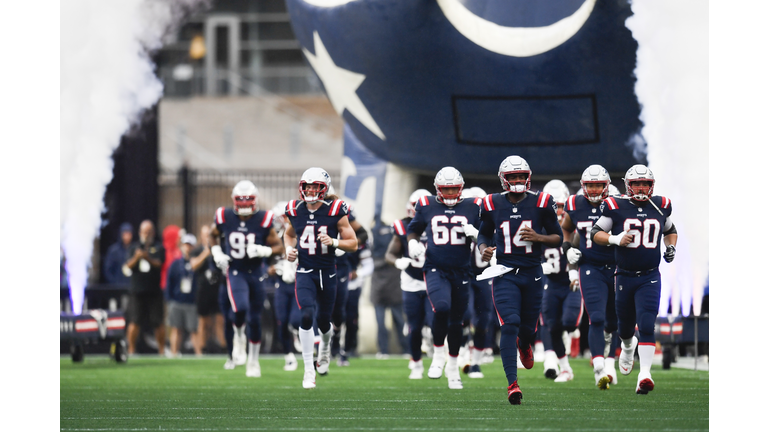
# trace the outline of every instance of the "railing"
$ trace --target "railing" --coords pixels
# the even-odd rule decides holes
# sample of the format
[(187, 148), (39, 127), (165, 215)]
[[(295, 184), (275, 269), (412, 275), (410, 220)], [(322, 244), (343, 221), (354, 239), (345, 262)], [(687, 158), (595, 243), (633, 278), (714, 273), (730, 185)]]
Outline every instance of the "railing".
[[(247, 68), (241, 68), (237, 75), (243, 78), (243, 83), (249, 83), (236, 86), (231, 78), (232, 72), (224, 68), (215, 69), (216, 96), (230, 95), (230, 86), (240, 87), (234, 91), (239, 95), (278, 94), (322, 94), (322, 89), (318, 80), (309, 67), (299, 66), (301, 67), (272, 67), (262, 68), (257, 71)], [(193, 66), (191, 76), (182, 74), (173, 74), (177, 66), (160, 67), (159, 76), (164, 86), (164, 97), (186, 97), (203, 96), (207, 95), (205, 69), (201, 66)], [(179, 75), (184, 78), (179, 80)]]

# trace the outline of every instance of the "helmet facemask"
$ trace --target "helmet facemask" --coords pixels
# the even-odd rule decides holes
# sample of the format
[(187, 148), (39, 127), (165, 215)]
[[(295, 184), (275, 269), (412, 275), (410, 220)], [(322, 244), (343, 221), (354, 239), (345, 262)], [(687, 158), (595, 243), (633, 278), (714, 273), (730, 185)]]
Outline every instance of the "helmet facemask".
[[(632, 199), (636, 201), (642, 201), (640, 202), (648, 201), (652, 195), (655, 181), (653, 179), (642, 178), (638, 179), (634, 179), (625, 181), (625, 186), (627, 191), (627, 195)], [(639, 185), (640, 182), (644, 182), (651, 183), (648, 185)]]
[[(300, 194), (303, 200), (307, 203), (314, 203), (320, 201), (324, 199), (327, 192), (328, 188), (327, 184), (320, 182), (308, 182), (302, 181), (299, 188)], [(308, 190), (308, 185), (314, 185), (318, 186), (318, 190)]]
[[(463, 189), (463, 184), (461, 185), (444, 185), (436, 186), (438, 198), (447, 206), (452, 206), (456, 205), (459, 201), (461, 197), (461, 193)], [(447, 189), (455, 189), (455, 192), (449, 193), (444, 190)]]
[[(609, 187), (610, 182), (596, 181), (586, 181), (582, 180), (581, 184), (584, 196), (591, 202), (597, 204), (601, 203), (608, 195)], [(599, 192), (590, 192), (588, 189), (588, 185), (595, 185), (595, 184), (603, 186)]]
[(254, 195), (250, 195), (248, 196), (237, 196), (233, 197), (234, 209), (235, 214), (242, 216), (248, 216), (254, 214), (257, 210), (257, 197)]
[[(499, 175), (503, 189), (512, 193), (524, 193), (530, 189), (530, 179), (531, 175), (530, 171), (510, 171), (506, 172), (503, 172)], [(515, 174), (525, 174), (525, 179), (519, 179), (511, 180), (507, 177)]]

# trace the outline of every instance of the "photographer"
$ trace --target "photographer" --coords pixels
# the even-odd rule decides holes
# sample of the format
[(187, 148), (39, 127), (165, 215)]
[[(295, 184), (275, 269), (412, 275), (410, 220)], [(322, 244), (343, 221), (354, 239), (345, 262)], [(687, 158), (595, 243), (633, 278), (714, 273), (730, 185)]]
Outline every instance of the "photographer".
[(128, 250), (128, 259), (125, 265), (131, 272), (129, 295), (129, 302), (126, 317), (129, 324), (127, 329), (128, 345), (128, 354), (134, 354), (136, 341), (140, 331), (141, 325), (148, 325), (154, 329), (160, 355), (164, 354), (165, 342), (165, 328), (163, 324), (164, 308), (163, 294), (160, 286), (161, 268), (165, 259), (165, 250), (162, 245), (155, 237), (155, 230), (154, 225), (150, 220), (146, 220), (141, 223), (139, 231), (139, 241), (132, 244)]

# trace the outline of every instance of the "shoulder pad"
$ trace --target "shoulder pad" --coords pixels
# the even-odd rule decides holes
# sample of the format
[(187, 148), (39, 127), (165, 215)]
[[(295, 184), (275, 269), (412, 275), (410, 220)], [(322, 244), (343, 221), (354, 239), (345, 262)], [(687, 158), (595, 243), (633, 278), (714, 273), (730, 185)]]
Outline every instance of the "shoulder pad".
[(493, 201), (493, 195), (495, 194), (490, 194), (488, 195), (482, 199), (482, 208), (486, 211), (492, 211), (495, 209)]
[(220, 207), (215, 211), (214, 222), (218, 225), (222, 225), (225, 221), (225, 207)]

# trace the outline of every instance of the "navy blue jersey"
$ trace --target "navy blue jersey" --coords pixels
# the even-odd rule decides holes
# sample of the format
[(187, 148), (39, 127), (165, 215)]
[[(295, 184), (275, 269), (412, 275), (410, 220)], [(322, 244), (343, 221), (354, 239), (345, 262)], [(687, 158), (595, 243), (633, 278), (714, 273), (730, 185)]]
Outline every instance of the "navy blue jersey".
[(480, 207), (472, 200), (463, 200), (451, 207), (439, 202), (435, 196), (424, 196), (417, 201), (414, 217), (407, 227), (407, 233), (420, 235), (426, 232), (427, 242), (425, 268), (460, 269), (468, 269), (470, 265), (471, 240), (466, 238), (461, 222), (478, 227), (480, 223)]
[[(345, 253), (340, 256), (336, 256), (336, 265), (337, 269), (343, 269), (342, 274), (344, 271), (349, 272), (350, 268), (349, 253)], [(348, 219), (350, 223), (356, 220), (356, 216), (355, 218), (354, 211), (350, 205), (348, 208)]]
[(219, 207), (215, 213), (214, 221), (221, 236), (223, 252), (233, 258), (229, 265), (229, 269), (243, 271), (260, 269), (264, 258), (249, 258), (246, 253), (248, 245), (266, 245), (266, 241), (272, 227), (273, 215), (272, 210), (258, 211), (245, 220), (241, 220), (232, 208)]
[(304, 201), (292, 200), (287, 204), (285, 213), (294, 229), (297, 238), (298, 262), (299, 267), (310, 269), (334, 268), (336, 264), (335, 247), (324, 245), (316, 239), (320, 233), (324, 233), (335, 239), (339, 235), (338, 224), (339, 220), (348, 215), (348, 206), (343, 200), (327, 200), (319, 201), (323, 204), (316, 210), (310, 211)]
[(615, 254), (611, 247), (607, 246), (603, 246), (593, 242), (591, 238), (590, 233), (594, 223), (600, 218), (601, 212), (598, 206), (592, 206), (590, 202), (582, 195), (571, 195), (566, 202), (565, 209), (579, 234), (580, 240), (578, 247), (582, 254), (582, 262), (600, 266), (601, 265), (611, 265), (615, 264)]
[(617, 266), (621, 269), (635, 271), (654, 269), (659, 265), (661, 257), (662, 237), (663, 229), (672, 211), (671, 200), (661, 196), (652, 196), (651, 199), (655, 207), (649, 202), (643, 203), (636, 203), (624, 196), (619, 196), (606, 198), (601, 205), (600, 209), (603, 216), (611, 219), (612, 223), (611, 233), (618, 234), (624, 231), (634, 236), (633, 241), (626, 247), (620, 247), (614, 246)]
[(505, 192), (488, 195), (482, 201), (483, 212), (479, 238), (479, 243), (491, 244), (491, 238), (496, 246), (496, 256), (498, 264), (510, 267), (529, 267), (541, 265), (543, 244), (520, 240), (519, 230), (524, 227), (528, 227), (539, 233), (562, 235), (562, 230), (557, 220), (556, 205), (551, 195), (543, 192), (527, 192), (524, 198), (518, 203), (510, 203)]
[[(396, 220), (393, 224), (394, 233), (399, 239), (401, 243), (402, 255), (409, 258), (408, 249), (407, 231), (406, 227), (410, 224), (411, 218), (405, 218), (401, 220)], [(406, 274), (417, 280), (423, 280), (423, 269), (425, 262), (425, 256), (421, 255), (418, 259), (412, 260), (410, 265), (405, 270)], [(420, 238), (420, 242), (425, 246), (427, 246), (426, 232), (423, 232)]]
[(551, 272), (548, 275), (545, 271), (545, 277), (549, 280), (555, 283), (569, 285), (570, 283), (567, 266), (568, 264), (566, 256), (561, 247), (555, 248), (548, 248), (544, 250), (543, 257), (543, 265), (549, 266)]

